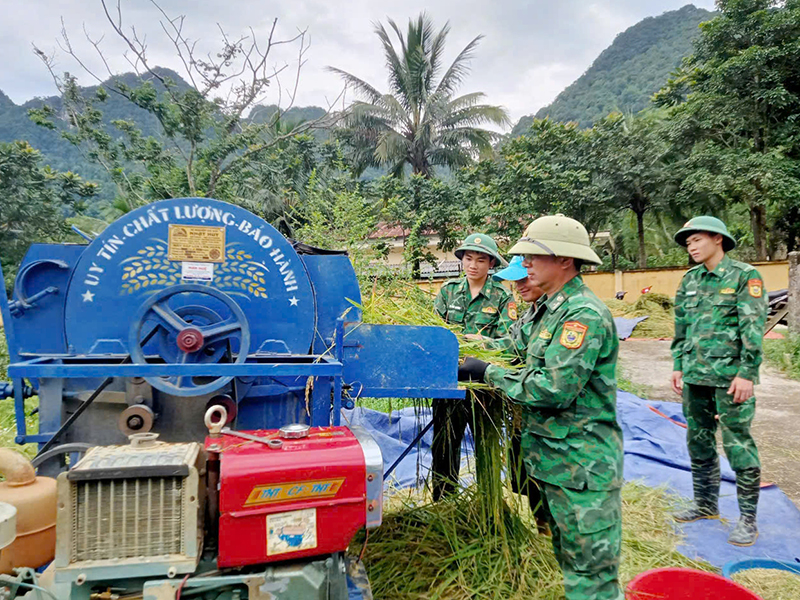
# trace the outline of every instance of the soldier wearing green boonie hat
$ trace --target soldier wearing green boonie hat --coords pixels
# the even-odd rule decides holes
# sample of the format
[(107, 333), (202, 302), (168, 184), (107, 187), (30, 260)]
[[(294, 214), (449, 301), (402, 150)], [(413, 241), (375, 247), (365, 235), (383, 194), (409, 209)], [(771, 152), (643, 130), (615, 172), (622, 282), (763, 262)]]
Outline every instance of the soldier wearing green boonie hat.
[[(516, 304), (503, 284), (488, 275), (495, 266), (508, 264), (499, 253), (496, 242), (490, 236), (480, 233), (474, 233), (466, 237), (454, 253), (461, 262), (465, 277), (446, 282), (437, 295), (434, 305), (435, 310), (447, 323), (459, 326), (464, 334), (479, 334), (490, 339), (507, 335), (510, 326), (517, 318)], [(443, 494), (452, 492), (457, 486), (460, 467), (461, 443), (468, 423), (476, 435), (472, 405), (460, 400), (437, 399), (433, 401), (434, 438), (432, 448), (432, 489), (434, 501), (440, 499)]]
[(716, 445), (716, 428), (721, 427), (724, 450), (735, 473), (740, 517), (729, 536), (729, 543), (741, 546), (753, 545), (758, 537), (756, 517), (760, 485), (760, 462), (757, 447), (749, 429), (756, 409), (753, 387), (758, 381), (767, 311), (767, 299), (761, 274), (751, 265), (733, 260), (725, 254), (737, 245), (722, 220), (709, 216), (699, 216), (688, 221), (674, 236), (675, 241), (684, 247), (698, 264), (686, 273), (676, 293), (675, 310), (675, 334), (671, 347), (674, 364), (672, 378), (672, 389), (683, 398), (683, 410), (687, 420), (687, 441), (692, 467), (694, 504), (674, 517), (680, 522), (719, 518), (718, 502), (720, 482), (720, 468)]
[(531, 223), (509, 253), (523, 255), (530, 281), (545, 290), (530, 321), (523, 323), (516, 334), (521, 342), (507, 348), (519, 360), (519, 369), (506, 369), (469, 357), (459, 368), (459, 380), (484, 381), (503, 392), (522, 407), (522, 450), (527, 471), (539, 487), (552, 534), (553, 549), (563, 572), (566, 600), (620, 600), (618, 573), (621, 545), (622, 434), (616, 419), (616, 365), (619, 342), (613, 318), (605, 304), (590, 291), (579, 274), (583, 263), (600, 264), (601, 260), (591, 248), (588, 233), (580, 222), (562, 215), (542, 217)]

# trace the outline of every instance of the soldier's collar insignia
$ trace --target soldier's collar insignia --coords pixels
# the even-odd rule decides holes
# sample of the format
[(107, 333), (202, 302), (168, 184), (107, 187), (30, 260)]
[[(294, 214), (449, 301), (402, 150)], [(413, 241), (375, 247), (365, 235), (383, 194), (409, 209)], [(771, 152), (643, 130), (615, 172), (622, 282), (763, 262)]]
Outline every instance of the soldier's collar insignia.
[(497, 313), (497, 309), (496, 308), (491, 306), (488, 306), (483, 308), (481, 312), (482, 312), (486, 314), (493, 314)]
[(734, 294), (736, 289), (728, 287), (730, 288), (724, 288), (720, 290), (720, 294)]
[(763, 282), (759, 279), (750, 279), (748, 282), (748, 289), (751, 296), (755, 298), (761, 298), (763, 294)]
[(584, 340), (585, 335), (589, 327), (577, 321), (571, 321), (564, 324), (562, 334), (560, 338), (560, 343), (565, 347), (569, 349), (576, 349), (580, 348)]
[(541, 339), (548, 340), (552, 338), (552, 334), (546, 329), (543, 329), (540, 333), (538, 337)]

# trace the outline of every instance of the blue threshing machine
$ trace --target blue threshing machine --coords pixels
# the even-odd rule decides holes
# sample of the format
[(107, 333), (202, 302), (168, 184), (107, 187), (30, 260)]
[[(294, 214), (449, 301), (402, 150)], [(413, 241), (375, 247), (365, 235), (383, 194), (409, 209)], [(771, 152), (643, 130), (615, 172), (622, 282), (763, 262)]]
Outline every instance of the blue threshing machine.
[[(58, 599), (109, 600), (126, 597), (171, 600), (182, 593), (207, 598), (342, 598), (343, 548), (324, 544), (326, 536), (340, 535), (342, 506), (360, 505), (361, 525), (379, 525), (383, 464), (378, 447), (366, 431), (341, 427), (341, 408), (351, 408), (358, 397), (461, 398), (465, 392), (457, 390), (457, 339), (444, 328), (373, 325), (361, 323), (360, 293), (354, 269), (345, 253), (319, 250), (284, 238), (274, 227), (244, 209), (212, 199), (190, 198), (159, 201), (124, 215), (86, 245), (33, 243), (19, 268), (11, 301), (0, 303), (10, 355), (9, 384), (0, 384), (0, 397), (14, 397), (18, 443), (39, 443), (38, 475), (58, 476), (59, 514), (51, 590)], [(218, 552), (227, 542), (238, 558), (243, 544), (254, 543), (263, 559), (226, 558), (233, 571), (220, 568)], [(26, 431), (24, 399), (39, 395), (39, 433)], [(254, 541), (239, 527), (235, 540), (224, 541), (226, 519), (252, 519)], [(361, 465), (340, 465), (350, 446), (361, 447)], [(228, 491), (247, 487), (241, 503), (226, 516), (226, 503), (237, 502)], [(357, 487), (348, 488), (352, 473), (361, 473)], [(294, 460), (313, 449), (312, 462)]]

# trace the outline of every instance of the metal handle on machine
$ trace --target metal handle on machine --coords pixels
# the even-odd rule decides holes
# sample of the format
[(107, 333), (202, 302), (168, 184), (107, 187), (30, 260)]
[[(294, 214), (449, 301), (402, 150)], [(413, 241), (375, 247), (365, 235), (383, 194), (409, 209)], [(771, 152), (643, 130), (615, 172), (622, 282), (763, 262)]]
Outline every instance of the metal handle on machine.
[(9, 302), (9, 310), (12, 316), (17, 317), (21, 316), (25, 311), (35, 307), (36, 302), (48, 295), (59, 293), (59, 288), (55, 286), (49, 286), (29, 297), (26, 294), (26, 280), (30, 273), (37, 268), (44, 265), (53, 265), (61, 269), (68, 269), (69, 265), (65, 262), (60, 260), (45, 259), (32, 262), (24, 267), (18, 274), (14, 293), (16, 300)]
[(263, 438), (237, 431), (232, 430), (224, 426), (220, 432), (224, 435), (232, 436), (255, 442), (261, 443), (272, 449), (277, 449), (281, 448), (283, 444), (282, 440), (274, 438)]

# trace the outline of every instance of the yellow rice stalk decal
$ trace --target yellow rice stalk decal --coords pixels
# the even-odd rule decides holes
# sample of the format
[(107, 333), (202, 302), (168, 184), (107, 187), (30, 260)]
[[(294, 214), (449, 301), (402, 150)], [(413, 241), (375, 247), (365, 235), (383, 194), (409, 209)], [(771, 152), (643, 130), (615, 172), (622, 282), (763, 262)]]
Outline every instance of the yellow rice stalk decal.
[[(138, 256), (129, 258), (122, 262), (123, 266), (121, 294), (131, 294), (144, 289), (153, 293), (181, 282), (180, 262), (168, 260), (167, 243), (162, 240), (154, 240), (152, 245), (147, 246), (137, 252)], [(226, 248), (226, 261), (215, 267), (214, 278), (214, 286), (232, 295), (267, 298), (265, 275), (268, 270), (266, 266), (253, 260), (253, 256), (245, 251), (235, 249), (236, 244), (229, 244)]]

